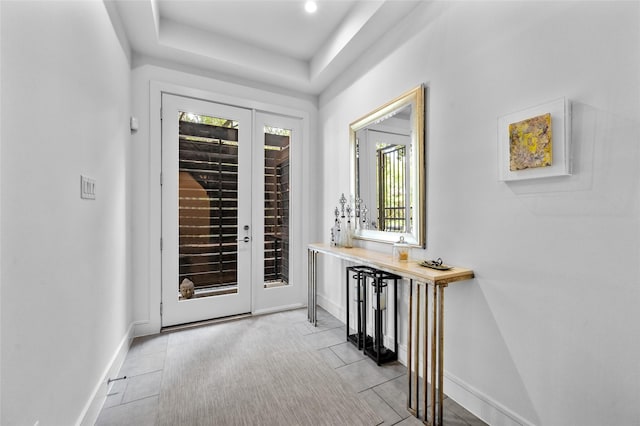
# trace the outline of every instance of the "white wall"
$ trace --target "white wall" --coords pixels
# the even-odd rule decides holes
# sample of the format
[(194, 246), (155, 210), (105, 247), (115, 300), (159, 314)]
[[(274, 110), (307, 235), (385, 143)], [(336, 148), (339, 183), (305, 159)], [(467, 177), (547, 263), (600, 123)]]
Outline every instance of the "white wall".
[[(2, 248), (0, 243), (0, 319), (2, 318)], [(0, 242), (2, 241), (2, 196), (1, 198), (2, 188), (1, 172), (0, 174)], [(2, 102), (0, 102), (0, 166), (2, 163)], [(0, 325), (0, 383), (2, 383), (2, 328)], [(0, 98), (1, 100), (2, 88), (2, 55), (0, 55)], [(0, 419), (2, 419), (2, 386), (0, 386)], [(0, 7), (0, 43), (1, 45), (2, 23), (2, 7)]]
[[(103, 2), (2, 2), (1, 29), (2, 81), (1, 246), (2, 258), (1, 355), (2, 425), (13, 425), (68, 425), (80, 423), (92, 408), (93, 396), (106, 393), (105, 375), (122, 345), (127, 344), (131, 318), (129, 211), (128, 169), (130, 136), (128, 126), (130, 106), (130, 73), (127, 55), (114, 31)], [(96, 201), (80, 200), (80, 173), (96, 179)]]
[[(421, 82), (427, 86), (427, 250), (412, 253), (418, 259), (442, 257), (446, 262), (475, 269), (475, 280), (453, 284), (446, 290), (446, 392), (491, 424), (567, 425), (640, 424), (640, 309), (639, 142), (640, 130), (640, 3), (634, 2), (437, 2), (423, 5), (390, 35), (385, 45), (401, 39), (396, 50), (377, 63), (374, 59), (386, 46), (365, 51), (354, 67), (320, 96), (319, 128), (322, 144), (322, 178), (324, 185), (320, 209), (323, 241), (328, 241), (331, 213), (341, 192), (349, 190), (348, 123)], [(504, 184), (497, 179), (497, 117), (565, 96), (573, 101), (574, 176)], [(320, 299), (333, 311), (343, 310), (344, 296), (335, 283), (341, 281), (340, 263), (326, 258), (321, 274)]]
[[(199, 70), (185, 70), (179, 66), (144, 57), (135, 57), (132, 73), (133, 114), (139, 118), (140, 128), (132, 137), (132, 159), (134, 166), (132, 170), (133, 210), (133, 278), (135, 335), (157, 334), (161, 327), (160, 309), (161, 289), (159, 240), (161, 235), (160, 194), (159, 180), (161, 147), (159, 114), (160, 110), (160, 91), (243, 107), (267, 111), (290, 116), (304, 118), (302, 157), (303, 178), (301, 184), (304, 189), (303, 194), (302, 209), (293, 220), (302, 222), (298, 226), (302, 231), (298, 244), (300, 253), (307, 243), (318, 238), (311, 223), (316, 223), (316, 201), (313, 195), (317, 190), (318, 184), (313, 177), (317, 175), (316, 153), (317, 109), (315, 97), (279, 93), (270, 88), (253, 87), (224, 81), (200, 74)], [(293, 266), (297, 283), (306, 286), (306, 263), (303, 259), (299, 264)]]

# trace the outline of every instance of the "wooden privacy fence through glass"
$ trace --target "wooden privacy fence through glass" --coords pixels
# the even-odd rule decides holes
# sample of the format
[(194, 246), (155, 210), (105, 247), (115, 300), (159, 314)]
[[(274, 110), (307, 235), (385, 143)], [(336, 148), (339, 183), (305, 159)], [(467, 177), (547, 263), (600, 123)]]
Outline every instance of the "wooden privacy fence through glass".
[[(179, 129), (179, 274), (176, 290), (185, 277), (194, 282), (196, 297), (233, 293), (237, 293), (238, 211), (238, 123), (230, 120), (184, 112), (180, 114)], [(265, 162), (263, 171), (265, 176), (264, 189), (265, 202), (264, 209), (264, 283), (288, 284), (289, 280), (289, 155), (290, 135), (264, 133)]]

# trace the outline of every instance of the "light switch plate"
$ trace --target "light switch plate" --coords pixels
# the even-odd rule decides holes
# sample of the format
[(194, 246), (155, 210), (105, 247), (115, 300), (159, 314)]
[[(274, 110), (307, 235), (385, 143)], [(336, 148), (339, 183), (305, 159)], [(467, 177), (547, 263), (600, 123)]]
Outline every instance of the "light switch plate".
[(95, 179), (91, 178), (81, 175), (81, 199), (90, 199), (92, 200), (96, 198), (96, 184)]

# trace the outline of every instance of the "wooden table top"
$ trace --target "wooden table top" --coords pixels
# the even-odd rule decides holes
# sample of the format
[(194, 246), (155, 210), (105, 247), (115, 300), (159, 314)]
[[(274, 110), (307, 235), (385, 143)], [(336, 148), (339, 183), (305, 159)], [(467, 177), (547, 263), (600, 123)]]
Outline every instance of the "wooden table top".
[(399, 275), (406, 278), (437, 285), (445, 285), (452, 282), (466, 280), (474, 278), (474, 272), (470, 269), (458, 267), (453, 267), (449, 270), (443, 271), (424, 267), (419, 264), (419, 260), (411, 259), (404, 261), (395, 260), (391, 253), (386, 253), (355, 247), (350, 248), (340, 247), (336, 247), (323, 243), (312, 243), (307, 247), (311, 250), (330, 255), (356, 263), (376, 268)]

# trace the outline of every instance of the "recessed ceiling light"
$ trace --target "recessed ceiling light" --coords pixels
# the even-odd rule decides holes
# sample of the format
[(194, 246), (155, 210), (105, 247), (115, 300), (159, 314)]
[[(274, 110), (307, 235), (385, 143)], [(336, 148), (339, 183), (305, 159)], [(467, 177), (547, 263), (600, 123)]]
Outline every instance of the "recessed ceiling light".
[(306, 12), (311, 13), (317, 12), (316, 11), (317, 9), (317, 5), (315, 1), (310, 0), (305, 3), (305, 8)]

